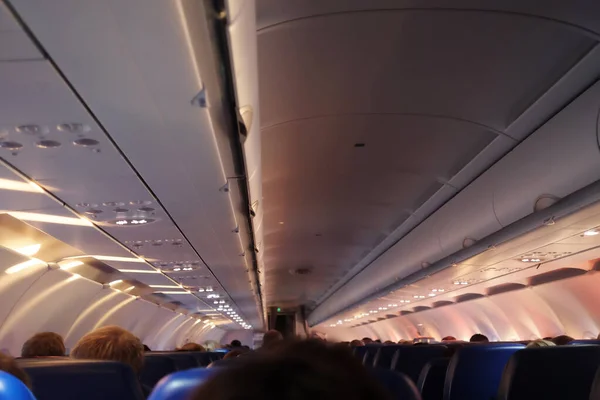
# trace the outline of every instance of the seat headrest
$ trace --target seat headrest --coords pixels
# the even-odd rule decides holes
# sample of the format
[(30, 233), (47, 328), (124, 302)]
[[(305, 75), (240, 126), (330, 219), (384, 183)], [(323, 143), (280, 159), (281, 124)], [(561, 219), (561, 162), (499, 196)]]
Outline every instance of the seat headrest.
[(600, 399), (600, 368), (599, 368), (596, 374), (592, 388), (590, 394), (589, 400), (595, 400)]
[(154, 357), (167, 357), (173, 360), (178, 371), (179, 370), (184, 370), (201, 366), (198, 361), (197, 357), (208, 357), (205, 352), (194, 352), (181, 351), (177, 352), (157, 352), (145, 353), (145, 358)]
[(448, 348), (443, 345), (426, 345), (412, 346), (400, 346), (394, 356), (391, 367), (394, 370), (405, 374), (416, 383), (417, 381), (422, 369), (426, 363), (435, 358), (443, 357)]
[(167, 356), (158, 357), (156, 356), (149, 356), (145, 355), (144, 360), (144, 364), (140, 376), (140, 382), (148, 388), (152, 388), (164, 377), (172, 373), (178, 371), (174, 360)]
[(16, 361), (19, 366), (25, 370), (32, 380), (32, 390), (38, 400), (52, 400), (57, 398), (72, 399), (100, 400), (105, 399), (124, 400), (143, 399), (140, 385), (130, 366), (119, 362), (109, 361), (57, 359), (21, 359)]
[(600, 340), (596, 339), (589, 339), (587, 340), (574, 340), (568, 343), (568, 345), (600, 345)]
[(448, 367), (444, 385), (444, 400), (471, 400), (490, 399), (496, 395), (505, 365), (514, 353), (524, 348), (523, 344), (509, 343), (490, 343), (486, 344), (466, 346), (458, 349), (451, 359)]
[(413, 381), (404, 374), (389, 370), (377, 368), (369, 368), (369, 371), (376, 381), (392, 395), (392, 398), (406, 400), (421, 400), (420, 394)]
[(402, 345), (391, 345), (387, 346), (379, 347), (375, 355), (373, 362), (373, 366), (381, 368), (390, 369), (394, 355), (398, 349)]
[(24, 383), (17, 378), (10, 374), (0, 370), (0, 400), (36, 400), (34, 396)]
[(600, 366), (600, 346), (559, 346), (555, 347), (531, 348), (517, 352), (511, 358), (506, 367), (498, 393), (498, 398), (502, 400), (507, 399), (513, 400), (528, 399), (555, 399), (588, 400), (596, 374)]
[(207, 380), (219, 370), (218, 368), (212, 369), (198, 368), (197, 368), (176, 372), (165, 377), (157, 384), (148, 399), (149, 400), (187, 400), (196, 388)]

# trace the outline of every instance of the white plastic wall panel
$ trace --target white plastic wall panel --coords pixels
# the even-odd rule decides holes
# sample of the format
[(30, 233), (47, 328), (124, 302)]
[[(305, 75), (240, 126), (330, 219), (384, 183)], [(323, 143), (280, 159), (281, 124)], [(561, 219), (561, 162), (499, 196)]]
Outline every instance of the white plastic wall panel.
[(414, 272), (422, 261), (432, 263), (463, 248), (462, 241), (465, 237), (480, 239), (533, 212), (534, 201), (542, 194), (565, 196), (587, 185), (600, 178), (600, 153), (598, 149), (597, 121), (600, 93), (600, 84), (596, 84), (587, 91), (533, 134), (504, 158), (497, 163), (384, 254), (333, 296), (321, 304), (310, 316), (311, 323), (340, 310), (360, 298), (392, 283), (395, 278), (400, 278)]
[(10, 349), (13, 355), (19, 354), (23, 342), (36, 333), (44, 331), (53, 331), (65, 336), (68, 332), (69, 328), (86, 305), (95, 295), (101, 289), (101, 285), (61, 270), (53, 270), (47, 272), (30, 287), (21, 297), (5, 320), (0, 331), (0, 342), (2, 346)]
[(20, 60), (43, 59), (42, 55), (17, 22), (6, 6), (0, 2), (0, 61), (13, 61)]

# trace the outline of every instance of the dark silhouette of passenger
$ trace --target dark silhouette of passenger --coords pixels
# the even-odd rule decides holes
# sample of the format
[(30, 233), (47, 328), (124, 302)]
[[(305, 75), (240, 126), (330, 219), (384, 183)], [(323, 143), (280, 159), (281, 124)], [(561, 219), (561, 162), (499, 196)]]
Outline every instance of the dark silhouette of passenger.
[(372, 339), (368, 337), (364, 337), (362, 340), (362, 342), (366, 345), (373, 343), (373, 340)]
[(567, 344), (574, 340), (575, 339), (567, 335), (559, 335), (550, 340), (558, 346), (566, 345)]
[(442, 337), (442, 341), (456, 341), (457, 339), (453, 336), (447, 336), (443, 338)]
[(489, 341), (488, 337), (482, 334), (478, 333), (479, 334), (474, 334), (470, 339), (469, 341), (471, 342), (478, 343), (488, 343)]
[(283, 336), (279, 331), (275, 330), (269, 330), (264, 334), (263, 339), (262, 347), (265, 348), (271, 347), (279, 342), (283, 341)]
[(255, 356), (237, 360), (235, 364), (215, 375), (199, 388), (191, 398), (193, 400), (209, 399), (214, 400), (278, 400), (282, 399), (305, 400), (335, 399), (354, 400), (386, 400), (391, 398), (388, 393), (375, 382), (358, 360), (353, 357), (347, 348), (329, 346), (321, 341), (311, 341), (276, 344), (271, 348)]
[(0, 370), (8, 373), (14, 376), (24, 383), (28, 388), (31, 388), (31, 381), (29, 377), (25, 371), (19, 367), (15, 360), (11, 357), (0, 352)]
[(190, 342), (189, 342), (180, 347), (181, 348), (176, 349), (176, 351), (195, 351), (202, 352), (206, 351), (204, 347), (201, 345), (196, 343)]
[(240, 341), (238, 340), (232, 340), (230, 346), (232, 347), (230, 348), (235, 348), (242, 347), (242, 345)]
[(550, 337), (545, 337), (541, 340), (551, 340), (554, 338)]
[(21, 352), (21, 357), (25, 358), (42, 357), (64, 357), (66, 350), (62, 336), (53, 332), (40, 332), (31, 337), (23, 344)]
[(365, 345), (363, 342), (363, 341), (355, 339), (350, 342), (350, 346), (353, 347), (361, 347)]
[(145, 352), (151, 352), (152, 350), (145, 344), (143, 344), (144, 353)]

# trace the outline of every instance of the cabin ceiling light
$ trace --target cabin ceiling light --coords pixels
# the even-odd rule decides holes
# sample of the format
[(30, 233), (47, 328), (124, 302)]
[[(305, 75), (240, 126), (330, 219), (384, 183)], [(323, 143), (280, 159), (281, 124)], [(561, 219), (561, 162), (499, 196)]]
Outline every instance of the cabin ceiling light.
[(12, 250), (18, 253), (28, 257), (31, 257), (38, 253), (41, 247), (41, 244), (33, 244), (31, 245), (30, 245), (18, 248), (12, 248)]
[(541, 259), (539, 258), (523, 258), (522, 257), (521, 262), (528, 263), (532, 263), (541, 262)]
[(168, 288), (180, 289), (182, 288), (181, 285), (149, 285), (149, 287), (154, 288)]
[(146, 225), (152, 223), (156, 221), (156, 219), (148, 218), (123, 218), (125, 219), (120, 219), (112, 220), (105, 222), (108, 224), (119, 226), (135, 226)]
[(26, 182), (13, 180), (5, 179), (0, 178), (0, 190), (6, 190), (17, 191), (33, 193), (44, 193), (44, 190), (37, 184), (33, 182)]
[(123, 280), (116, 280), (111, 282), (107, 285), (112, 286), (119, 283), (123, 282)]
[(84, 264), (83, 262), (79, 261), (69, 261), (71, 262), (59, 263), (60, 268), (64, 270), (68, 270), (68, 269), (76, 267)]
[(160, 272), (161, 271), (153, 270), (147, 270), (129, 269), (119, 269), (120, 272), (127, 273), (138, 273), (155, 274), (159, 274)]
[(88, 220), (83, 218), (78, 218), (59, 216), (48, 214), (26, 212), (16, 211), (7, 211), (8, 214), (16, 218), (24, 221), (37, 222), (53, 223), (58, 224), (78, 226), (82, 226), (93, 227), (93, 223)]
[(35, 266), (42, 265), (46, 265), (46, 263), (40, 260), (36, 259), (32, 259), (12, 266), (5, 270), (6, 275), (7, 274), (11, 274), (16, 273), (28, 268)]
[(583, 236), (595, 236), (599, 234), (600, 232), (599, 232), (596, 230), (588, 230), (583, 233)]

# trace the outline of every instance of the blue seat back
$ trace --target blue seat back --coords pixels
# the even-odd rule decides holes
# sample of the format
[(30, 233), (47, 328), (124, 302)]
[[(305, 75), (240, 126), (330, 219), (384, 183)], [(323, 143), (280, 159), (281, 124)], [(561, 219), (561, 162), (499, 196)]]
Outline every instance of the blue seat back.
[(599, 368), (596, 374), (592, 387), (590, 395), (589, 400), (595, 400), (600, 399), (600, 368)]
[(354, 353), (355, 357), (358, 358), (364, 365), (364, 360), (367, 353), (367, 350), (370, 349), (366, 346), (358, 346), (360, 347), (356, 347)]
[(444, 385), (447, 369), (450, 360), (449, 356), (444, 358), (439, 358), (429, 361), (423, 368), (419, 376), (417, 383), (417, 387), (421, 394), (423, 400), (443, 400)]
[(151, 353), (146, 353), (144, 360), (144, 364), (140, 376), (140, 382), (147, 388), (151, 389), (164, 377), (178, 370), (174, 360), (167, 356), (156, 356), (148, 355)]
[(167, 357), (173, 360), (178, 371), (183, 370), (194, 368), (201, 366), (197, 360), (195, 354), (208, 354), (201, 352), (191, 352), (182, 351), (178, 352), (155, 352), (145, 353), (145, 358), (152, 357)]
[(515, 343), (489, 343), (478, 345), (466, 346), (459, 349), (450, 360), (444, 385), (444, 400), (485, 400), (495, 398), (504, 368), (511, 356), (516, 352), (524, 348), (524, 345)]
[(389, 369), (391, 368), (392, 361), (395, 354), (398, 349), (402, 345), (389, 345), (383, 346), (378, 348), (375, 355), (372, 366), (380, 368)]
[(600, 346), (560, 346), (556, 347), (532, 348), (520, 351), (514, 354), (507, 365), (498, 393), (498, 398), (503, 400), (538, 399), (551, 400), (555, 399), (588, 400), (590, 395), (596, 374), (600, 366)]
[(188, 400), (195, 389), (207, 380), (219, 370), (217, 369), (195, 368), (187, 370), (176, 372), (163, 378), (156, 386), (147, 400)]
[(416, 346), (401, 346), (395, 354), (392, 363), (392, 369), (405, 374), (416, 383), (423, 368), (427, 363), (433, 359), (443, 357), (447, 349), (445, 345), (420, 345)]
[(386, 389), (391, 394), (393, 399), (410, 400), (422, 400), (418, 390), (413, 381), (404, 374), (396, 372), (391, 370), (378, 368), (368, 368), (369, 372), (382, 387)]
[(130, 366), (117, 362), (109, 361), (52, 359), (48, 360), (40, 359), (21, 359), (16, 361), (19, 366), (25, 370), (32, 380), (32, 391), (38, 400), (73, 399), (100, 400), (106, 399), (121, 400), (142, 400), (143, 396), (140, 385)]
[(596, 339), (590, 339), (588, 340), (574, 340), (568, 343), (568, 345), (600, 345), (600, 340)]
[(17, 378), (10, 374), (2, 371), (0, 371), (0, 400), (36, 400), (32, 393), (26, 386), (26, 385)]
[(374, 359), (377, 352), (381, 347), (384, 347), (380, 344), (370, 344), (365, 346), (366, 350), (366, 353), (363, 360), (363, 365), (371, 367), (373, 364)]

